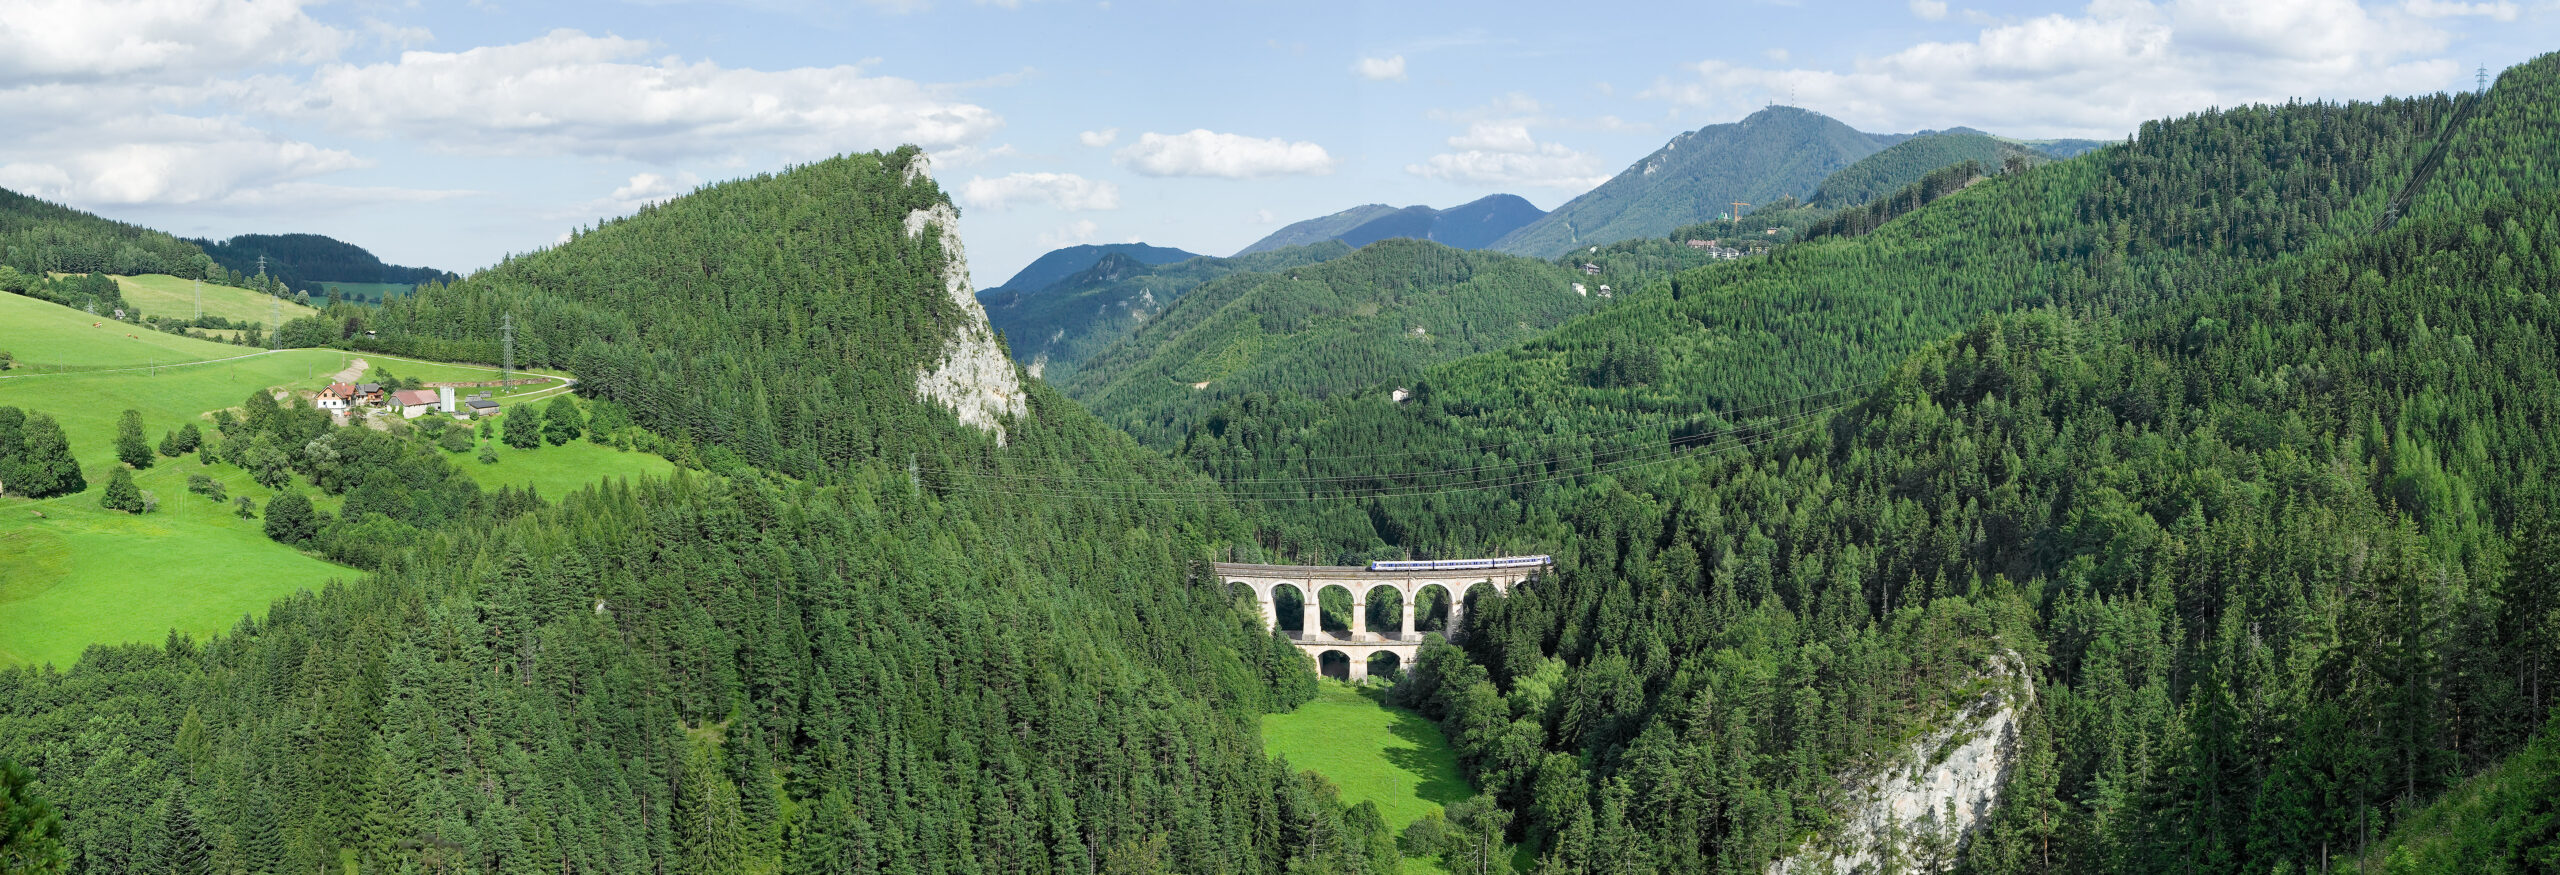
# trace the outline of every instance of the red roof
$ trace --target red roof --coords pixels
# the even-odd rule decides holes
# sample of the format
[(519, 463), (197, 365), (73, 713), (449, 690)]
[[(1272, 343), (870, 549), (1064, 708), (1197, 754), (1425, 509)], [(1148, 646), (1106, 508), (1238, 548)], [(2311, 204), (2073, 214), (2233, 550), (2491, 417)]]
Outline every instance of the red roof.
[(349, 383), (333, 383), (322, 393), (322, 397), (337, 397), (341, 398), (352, 397), (355, 391), (354, 385)]
[(394, 397), (397, 403), (402, 406), (408, 406), (437, 403), (440, 399), (437, 393), (426, 390), (402, 390), (394, 393)]

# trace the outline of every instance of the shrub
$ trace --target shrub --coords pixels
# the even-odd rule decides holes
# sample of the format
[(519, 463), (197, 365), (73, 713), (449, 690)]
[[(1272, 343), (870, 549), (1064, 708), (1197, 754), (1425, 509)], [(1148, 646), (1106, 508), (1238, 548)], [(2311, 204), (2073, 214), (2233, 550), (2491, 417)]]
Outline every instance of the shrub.
[(142, 493), (133, 481), (130, 469), (118, 467), (114, 470), (101, 498), (101, 506), (107, 509), (131, 513), (141, 513), (147, 510)]

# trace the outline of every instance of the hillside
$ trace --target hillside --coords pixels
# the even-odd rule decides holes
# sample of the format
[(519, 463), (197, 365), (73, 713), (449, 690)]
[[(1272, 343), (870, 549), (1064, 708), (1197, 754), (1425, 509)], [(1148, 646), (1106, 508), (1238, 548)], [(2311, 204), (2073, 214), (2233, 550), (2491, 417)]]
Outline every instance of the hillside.
[(1516, 195), (1496, 194), (1451, 208), (1437, 209), (1419, 205), (1396, 209), (1373, 204), (1290, 225), (1239, 251), (1240, 256), (1329, 240), (1339, 241), (1355, 249), (1383, 239), (1402, 238), (1429, 240), (1460, 249), (1488, 249), (1495, 240), (1543, 216), (1544, 212)]
[(1740, 201), (1756, 205), (1787, 197), (1806, 198), (1826, 177), (1882, 149), (1876, 139), (1820, 114), (1792, 107), (1771, 106), (1734, 123), (1712, 125), (1682, 134), (1596, 188), (1560, 206), (1542, 218), (1500, 238), (1491, 249), (1538, 257), (1554, 257), (1569, 249), (1643, 237), (1660, 237), (1679, 227), (1716, 218), (1735, 209), (1728, 202)]
[(1466, 252), (1426, 241), (1391, 238), (1335, 260), (1274, 274), (1241, 274), (1202, 285), (1115, 346), (1088, 361), (1063, 387), (1105, 421), (1155, 446), (1174, 447), (1205, 412), (1232, 398), (1286, 391), (1316, 397), (1354, 391), (1382, 394), (1429, 365), (1518, 342), (1604, 303), (1579, 274), (1545, 262), (1486, 252)]
[(1026, 294), (1038, 292), (1074, 275), (1089, 270), (1108, 256), (1116, 255), (1143, 265), (1156, 265), (1188, 260), (1202, 256), (1176, 248), (1151, 246), (1143, 243), (1086, 244), (1062, 248), (1046, 253), (1023, 268), (1003, 284), (977, 291), (983, 301), (988, 295), (1009, 291)]
[(1201, 257), (1152, 267), (1122, 255), (1108, 255), (1089, 269), (1032, 292), (1004, 291), (978, 294), (993, 327), (1006, 339), (1011, 355), (1037, 376), (1064, 385), (1088, 358), (1117, 343), (1202, 284), (1237, 273), (1267, 274), (1341, 257), (1351, 250), (1338, 242), (1322, 242), (1232, 258)]
[(1984, 134), (1951, 132), (1912, 137), (1868, 156), (1826, 178), (1805, 202), (1817, 207), (1834, 209), (1865, 204), (1906, 187), (1933, 171), (1970, 160), (1986, 168), (1999, 169), (2012, 157), (2025, 161), (2041, 160), (2041, 154)]
[[(42, 763), (68, 743), (131, 767), (47, 770), (47, 794), (67, 815), (82, 872), (206, 864), (222, 872), (442, 866), (591, 871), (1011, 869), (1034, 859), (1053, 871), (1124, 870), (1279, 872), (1351, 866), (1386, 836), (1374, 813), (1353, 817), (1328, 786), (1266, 759), (1254, 737), (1257, 713), (1313, 694), (1304, 660), (1190, 576), (1190, 563), (1239, 527), (1201, 480), (1143, 452), (1037, 382), (1017, 388), (973, 302), (948, 200), (908, 150), (839, 158), (701, 189), (449, 286), (429, 286), (376, 310), (336, 309), (381, 335), (370, 345), (457, 353), (488, 350), (498, 306), (516, 314), (519, 361), (572, 364), (597, 409), (621, 410), (722, 473), (595, 488), (555, 501), (518, 490), (446, 504), (451, 470), (359, 433), (366, 453), (321, 470), (348, 493), (323, 542), (373, 545), (364, 580), (288, 600), (219, 641), (94, 650), (66, 672), (0, 671), (0, 756)], [(1097, 476), (1198, 497), (1183, 507), (996, 495), (973, 476)], [(1265, 829), (1281, 820), (1340, 840), (1309, 844)]]
[(318, 234), (294, 233), (290, 234), (242, 234), (223, 240), (193, 240), (209, 257), (234, 274), (256, 276), (262, 270), (289, 289), (310, 292), (315, 298), (323, 296), (326, 284), (388, 285), (404, 286), (453, 280), (455, 274), (431, 268), (388, 265), (364, 248)]
[[(1317, 559), (1561, 551), (1557, 584), (1501, 603), (1455, 651), (1429, 654), (1400, 699), (1441, 721), (1478, 783), (1526, 815), (1561, 871), (1756, 870), (1838, 825), (1840, 779), (1894, 766), (1892, 741), (1943, 721), (2013, 653), (2033, 667), (2001, 801), (1964, 852), (1979, 871), (2304, 871), (2515, 748), (2547, 717), (2554, 580), (2544, 563), (2508, 564), (2560, 501), (2540, 474), (2560, 461), (2555, 309), (2531, 291), (2553, 280), (2560, 179), (2546, 162), (2560, 55), (2511, 70), (2457, 128), (2469, 97), (2239, 108), (2150, 123), (2126, 146), (1985, 180), (1868, 229), (1690, 271), (1529, 343), (1433, 368), (1410, 404), (1358, 396), (1241, 398), (1205, 418), (1182, 452), (1265, 509), (1257, 538)], [(2387, 236), (2367, 236), (2392, 201), (2419, 206)], [(2415, 173), (2451, 144), (2431, 179)]]
[(1235, 253), (1235, 258), (1287, 247), (1308, 245), (1334, 239), (1368, 222), (1393, 215), (1399, 209), (1383, 204), (1366, 204), (1324, 216), (1291, 223)]
[(105, 273), (127, 275), (151, 273), (202, 276), (212, 261), (191, 242), (161, 232), (107, 219), (0, 188), (0, 260), (0, 264), (32, 277), (55, 273)]

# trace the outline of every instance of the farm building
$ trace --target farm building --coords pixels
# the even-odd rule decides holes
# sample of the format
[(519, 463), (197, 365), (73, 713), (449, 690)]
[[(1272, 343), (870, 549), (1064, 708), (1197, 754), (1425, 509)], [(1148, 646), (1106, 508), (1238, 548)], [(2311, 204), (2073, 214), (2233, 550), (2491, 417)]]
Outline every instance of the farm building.
[(347, 383), (333, 383), (314, 396), (314, 406), (337, 415), (344, 415), (351, 405), (357, 393), (355, 385)]
[(478, 397), (466, 401), (462, 403), (463, 412), (475, 417), (482, 417), (494, 415), (500, 412), (500, 404), (484, 397)]
[(394, 404), (404, 417), (413, 419), (434, 411), (439, 407), (439, 397), (437, 393), (429, 390), (418, 389), (395, 391), (392, 397)]

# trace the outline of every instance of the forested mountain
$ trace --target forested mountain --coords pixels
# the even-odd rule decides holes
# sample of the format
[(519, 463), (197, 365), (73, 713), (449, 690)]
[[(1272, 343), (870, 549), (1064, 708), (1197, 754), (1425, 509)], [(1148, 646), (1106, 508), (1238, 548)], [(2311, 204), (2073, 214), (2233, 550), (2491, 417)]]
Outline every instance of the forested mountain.
[[(2127, 145), (1975, 183), (1882, 223), (1741, 261), (1696, 268), (1526, 345), (1433, 368), (1413, 403), (1275, 393), (1230, 402), (1190, 436), (1184, 452), (1261, 509), (1256, 540), (1313, 559), (1556, 550), (1564, 568), (1551, 582), (1480, 609), (1460, 648), (1430, 650), (1398, 695), (1441, 720), (1481, 784), (1500, 795), (1550, 872), (1753, 871), (1838, 827), (1841, 776), (1885, 767), (1898, 745), (2024, 660), (2029, 700), (2001, 804), (1963, 852), (1972, 871), (2316, 871), (2367, 848), (2404, 813), (2519, 748), (2554, 712), (2553, 653), (2560, 653), (2560, 558), (2551, 553), (2560, 445), (2560, 307), (2560, 167), (2550, 166), (2560, 55), (2510, 70), (2487, 95), (2229, 109), (2147, 124)], [(2518, 810), (2437, 871), (2532, 871), (2556, 840), (2548, 806), (2506, 793)], [(1926, 839), (1923, 820), (1896, 865), (1936, 867), (1958, 846)], [(2395, 202), (2410, 217), (2379, 237), (2371, 231)], [(2522, 781), (2549, 767), (2530, 755), (2512, 768)]]
[(1396, 209), (1379, 204), (1365, 205), (1324, 217), (1294, 223), (1239, 251), (1239, 256), (1328, 240), (1340, 241), (1355, 249), (1383, 239), (1402, 238), (1429, 240), (1460, 249), (1487, 249), (1498, 239), (1546, 214), (1526, 200), (1512, 194), (1495, 194), (1452, 208), (1436, 209), (1419, 205)]
[(242, 234), (222, 241), (192, 240), (212, 258), (233, 273), (254, 276), (260, 271), (263, 256), (265, 273), (297, 291), (314, 291), (323, 282), (412, 284), (453, 281), (457, 275), (432, 268), (389, 265), (362, 247), (317, 234), (298, 233), (290, 234)]
[(1570, 249), (1634, 238), (1662, 236), (1678, 227), (1709, 220), (1734, 210), (1731, 201), (1761, 204), (1785, 197), (1805, 198), (1828, 176), (1884, 148), (1876, 139), (1820, 114), (1793, 107), (1771, 106), (1734, 123), (1712, 125), (1682, 134), (1606, 182), (1495, 242), (1491, 249), (1548, 258)]
[[(718, 473), (587, 490), (554, 503), (528, 493), (453, 493), (452, 522), (414, 527), (348, 499), (383, 549), (363, 580), (285, 601), (216, 641), (94, 649), (68, 670), (0, 671), (0, 757), (29, 764), (66, 822), (72, 871), (1015, 872), (1368, 872), (1393, 846), (1373, 808), (1344, 809), (1327, 785), (1262, 755), (1253, 715), (1311, 692), (1303, 661), (1191, 572), (1191, 561), (1240, 532), (1239, 519), (1200, 480), (1139, 449), (1036, 382), (1009, 393), (1010, 364), (969, 359), (989, 338), (972, 302), (947, 200), (908, 147), (707, 187), (450, 285), (431, 284), (344, 329), (388, 348), (473, 356), (493, 351), (501, 315), (519, 326), (519, 361), (576, 368), (585, 390), (626, 403), (640, 425), (696, 448)], [(1142, 503), (997, 495), (972, 476), (1075, 474), (1196, 500)]]
[(1366, 204), (1321, 217), (1296, 222), (1286, 226), (1237, 252), (1236, 257), (1287, 247), (1307, 245), (1333, 239), (1367, 222), (1396, 213), (1399, 209), (1383, 204)]
[(1143, 265), (1158, 265), (1188, 260), (1202, 256), (1176, 248), (1154, 246), (1142, 243), (1121, 243), (1117, 244), (1084, 244), (1057, 249), (1044, 254), (1001, 285), (979, 290), (982, 302), (989, 295), (1008, 291), (1024, 294), (1039, 292), (1075, 274), (1089, 270), (1108, 256), (1117, 255)]
[(1862, 205), (1906, 187), (1935, 170), (1971, 160), (1986, 168), (2001, 168), (2010, 157), (2035, 161), (2043, 156), (2027, 148), (1983, 134), (1966, 131), (1928, 134), (1909, 138), (1866, 157), (1825, 179), (1806, 201), (1815, 207), (1834, 208)]
[(1066, 383), (1087, 358), (1122, 340), (1201, 284), (1237, 273), (1267, 274), (1344, 256), (1351, 249), (1334, 240), (1232, 258), (1199, 257), (1152, 267), (1121, 255), (1108, 255), (1089, 268), (1040, 290), (983, 292), (978, 296), (994, 328), (1005, 337), (1013, 357), (1053, 383)]
[(1106, 421), (1150, 444), (1171, 448), (1208, 411), (1231, 399), (1275, 392), (1314, 398), (1367, 390), (1385, 404), (1393, 382), (1415, 378), (1429, 365), (1518, 342), (1604, 303), (1582, 274), (1554, 264), (1489, 252), (1468, 252), (1417, 239), (1388, 239), (1338, 259), (1274, 274), (1240, 274), (1202, 285), (1113, 347), (1089, 359), (1063, 387)]
[(165, 233), (107, 219), (0, 188), (0, 264), (32, 277), (52, 272), (122, 274), (164, 273), (191, 278), (211, 278), (208, 269), (215, 263), (190, 242)]

